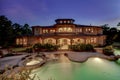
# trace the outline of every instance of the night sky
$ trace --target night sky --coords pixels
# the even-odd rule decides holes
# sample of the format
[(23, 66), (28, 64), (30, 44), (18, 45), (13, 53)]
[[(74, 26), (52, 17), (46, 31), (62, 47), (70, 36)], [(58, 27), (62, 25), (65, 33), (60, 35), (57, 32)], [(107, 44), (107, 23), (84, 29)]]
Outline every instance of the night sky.
[(31, 26), (36, 25), (51, 25), (55, 24), (54, 20), (58, 18), (72, 18), (76, 20), (75, 23), (78, 24), (83, 24), (90, 25), (88, 24), (97, 25), (109, 24), (113, 26), (113, 25), (115, 26), (119, 21), (120, 23), (120, 0), (0, 0), (0, 15), (4, 15), (6, 16), (15, 23), (23, 24), (27, 23)]

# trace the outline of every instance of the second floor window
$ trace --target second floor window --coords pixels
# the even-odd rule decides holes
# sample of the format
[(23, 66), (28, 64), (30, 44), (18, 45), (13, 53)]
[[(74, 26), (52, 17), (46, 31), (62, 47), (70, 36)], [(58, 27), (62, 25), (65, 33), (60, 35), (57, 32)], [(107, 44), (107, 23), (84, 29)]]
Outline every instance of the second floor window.
[(86, 28), (86, 32), (91, 33), (93, 33), (93, 31), (94, 33), (93, 28)]
[(72, 32), (72, 28), (68, 27), (62, 27), (64, 28), (60, 28), (59, 27), (58, 32)]
[(45, 29), (44, 28), (43, 33), (48, 33), (48, 31), (49, 30)]
[(50, 30), (51, 33), (54, 33), (56, 31), (54, 30)]

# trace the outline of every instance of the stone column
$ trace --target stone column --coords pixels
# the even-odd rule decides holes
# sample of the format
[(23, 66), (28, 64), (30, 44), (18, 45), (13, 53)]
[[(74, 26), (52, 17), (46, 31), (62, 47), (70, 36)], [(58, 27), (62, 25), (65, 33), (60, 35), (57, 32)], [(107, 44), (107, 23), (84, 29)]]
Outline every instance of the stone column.
[(60, 39), (56, 39), (56, 45), (58, 45), (58, 40)]
[(42, 44), (44, 44), (44, 39), (42, 37)]

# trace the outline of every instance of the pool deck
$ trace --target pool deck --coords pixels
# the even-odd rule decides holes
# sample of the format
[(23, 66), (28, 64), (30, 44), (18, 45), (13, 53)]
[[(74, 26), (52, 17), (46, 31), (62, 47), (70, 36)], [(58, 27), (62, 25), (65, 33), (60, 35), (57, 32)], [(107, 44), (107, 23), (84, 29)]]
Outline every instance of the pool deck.
[(67, 51), (59, 51), (55, 52), (43, 52), (46, 56), (48, 54), (49, 56), (50, 53), (55, 54), (67, 54), (68, 59), (75, 62), (84, 62), (88, 60), (88, 59), (93, 57), (105, 59), (112, 61), (116, 60), (115, 56), (107, 56), (101, 53), (95, 52), (81, 52)]
[[(47, 55), (62, 54), (60, 55), (64, 54), (62, 55), (67, 54), (68, 59), (75, 62), (86, 62), (84, 61), (88, 60), (88, 58), (95, 57), (104, 58), (102, 59), (112, 60), (110, 61), (115, 60), (115, 57), (113, 56), (106, 56), (100, 53), (94, 52), (81, 52), (67, 51), (58, 51), (54, 52), (40, 52), (43, 53), (46, 55)], [(1, 58), (0, 61), (0, 69), (4, 69), (6, 65), (11, 66), (16, 65), (21, 62), (21, 59), (27, 55), (26, 53), (26, 55), (22, 55), (9, 57)], [(32, 53), (31, 56), (35, 54), (36, 53)]]
[(77, 62), (84, 62), (88, 60), (89, 58), (93, 57), (97, 58), (101, 58), (113, 61), (114, 60), (115, 60), (114, 56), (105, 56), (104, 54), (93, 52), (78, 52), (80, 53), (77, 52), (75, 53), (67, 53), (68, 55), (69, 60)]

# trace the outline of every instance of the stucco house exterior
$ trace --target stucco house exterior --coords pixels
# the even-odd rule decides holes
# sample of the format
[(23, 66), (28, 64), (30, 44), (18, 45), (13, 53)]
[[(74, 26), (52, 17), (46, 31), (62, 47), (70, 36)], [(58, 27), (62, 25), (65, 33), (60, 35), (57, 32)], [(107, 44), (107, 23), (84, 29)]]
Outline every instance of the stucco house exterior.
[(19, 45), (28, 46), (32, 45), (36, 43), (40, 43), (43, 44), (47, 43), (59, 45), (61, 46), (61, 49), (68, 49), (68, 45), (72, 45), (82, 43), (87, 44), (91, 44), (95, 46), (100, 45), (105, 45), (106, 36), (104, 34), (103, 36), (103, 31), (101, 26), (84, 25), (74, 24), (75, 20), (73, 19), (56, 19), (55, 22), (57, 23), (51, 26), (32, 26), (32, 29), (33, 35), (27, 36), (21, 36), (16, 38), (16, 44)]

